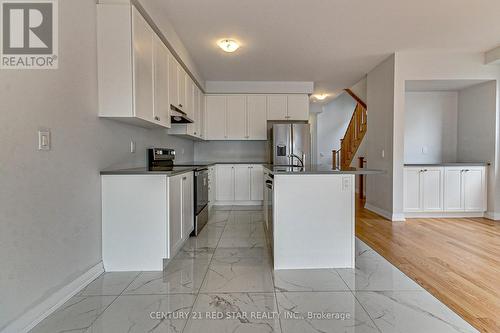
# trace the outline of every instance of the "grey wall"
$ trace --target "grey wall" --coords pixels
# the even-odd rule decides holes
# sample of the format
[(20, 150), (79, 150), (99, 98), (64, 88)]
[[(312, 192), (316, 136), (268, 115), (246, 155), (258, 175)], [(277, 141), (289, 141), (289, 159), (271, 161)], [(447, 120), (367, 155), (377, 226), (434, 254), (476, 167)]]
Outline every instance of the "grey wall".
[[(496, 117), (497, 83), (495, 80), (485, 83), (461, 90), (458, 95), (458, 160), (462, 162), (487, 162), (494, 163), (495, 159), (496, 125)], [(495, 200), (494, 175), (490, 167), (488, 175), (488, 211), (494, 211)]]
[(394, 54), (388, 58), (368, 73), (367, 80), (368, 129), (364, 140), (366, 140), (366, 147), (367, 167), (371, 169), (378, 169), (386, 171), (384, 174), (378, 175), (367, 176), (366, 199), (366, 204), (389, 216), (393, 211), (393, 158), (394, 140), (393, 142), (394, 106), (395, 64), (396, 60)]
[(344, 136), (356, 105), (356, 101), (346, 93), (342, 93), (341, 95), (323, 107), (323, 111), (317, 115), (317, 131), (318, 153), (318, 164), (327, 165), (332, 165), (332, 149), (339, 150), (340, 148), (340, 141)]
[[(101, 214), (99, 170), (112, 166), (144, 165), (145, 148), (153, 144), (172, 147), (185, 154), (177, 157), (182, 160), (193, 160), (194, 148), (192, 142), (167, 136), (162, 130), (152, 131), (98, 118), (96, 64), (96, 0), (65, 0), (59, 2), (60, 66), (58, 70), (6, 70), (0, 72), (0, 141), (2, 145), (0, 152), (0, 264), (0, 329), (31, 307), (74, 279), (101, 260)], [(41, 126), (52, 130), (52, 150), (48, 152), (37, 152), (37, 131)], [(130, 139), (137, 141), (137, 153), (129, 154)]]
[(458, 92), (448, 91), (450, 92), (407, 92), (405, 103), (405, 131), (404, 135), (405, 139), (404, 151), (405, 155), (405, 163), (429, 163), (456, 162), (457, 158), (457, 132)]
[(231, 162), (267, 162), (269, 159), (266, 150), (267, 141), (209, 141), (205, 142), (196, 142), (194, 151), (195, 161), (208, 161)]

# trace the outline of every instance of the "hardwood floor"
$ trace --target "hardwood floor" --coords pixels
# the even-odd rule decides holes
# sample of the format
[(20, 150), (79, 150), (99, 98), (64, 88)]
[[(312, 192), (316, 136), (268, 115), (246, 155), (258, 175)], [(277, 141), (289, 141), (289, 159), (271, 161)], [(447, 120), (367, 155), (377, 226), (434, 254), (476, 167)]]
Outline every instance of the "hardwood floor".
[(363, 208), (362, 202), (357, 202), (356, 223), (356, 236), (362, 240), (415, 281), (449, 307), (481, 332), (500, 332), (500, 223), (481, 218), (431, 219), (409, 219), (405, 222), (391, 222)]

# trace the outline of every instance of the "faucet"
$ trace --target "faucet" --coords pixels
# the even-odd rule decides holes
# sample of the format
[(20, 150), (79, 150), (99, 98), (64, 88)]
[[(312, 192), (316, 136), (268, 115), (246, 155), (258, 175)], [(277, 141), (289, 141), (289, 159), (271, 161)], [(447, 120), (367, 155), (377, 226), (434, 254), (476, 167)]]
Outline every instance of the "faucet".
[(302, 169), (304, 166), (304, 162), (303, 160), (305, 156), (304, 155), (306, 154), (303, 154), (302, 160), (298, 155), (294, 154), (290, 154), (288, 157), (292, 158), (292, 165), (293, 163), (293, 159), (294, 157), (298, 159), (301, 164)]

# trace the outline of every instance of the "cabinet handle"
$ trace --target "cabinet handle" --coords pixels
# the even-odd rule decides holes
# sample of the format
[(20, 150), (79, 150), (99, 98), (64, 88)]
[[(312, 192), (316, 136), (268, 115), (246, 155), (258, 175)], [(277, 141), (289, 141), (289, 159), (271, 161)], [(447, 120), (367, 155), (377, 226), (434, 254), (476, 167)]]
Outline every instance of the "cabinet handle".
[(187, 180), (187, 177), (184, 177), (181, 179), (186, 180)]
[(182, 108), (184, 106), (182, 104), (178, 104), (180, 105), (178, 106)]

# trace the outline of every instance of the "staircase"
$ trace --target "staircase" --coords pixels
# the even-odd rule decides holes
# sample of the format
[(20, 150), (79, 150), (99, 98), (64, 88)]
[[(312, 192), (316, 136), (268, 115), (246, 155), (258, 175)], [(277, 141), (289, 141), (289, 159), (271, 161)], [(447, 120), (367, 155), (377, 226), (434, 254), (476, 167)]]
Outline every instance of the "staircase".
[(357, 101), (356, 106), (345, 134), (341, 142), (341, 147), (339, 151), (334, 150), (332, 151), (333, 155), (333, 168), (347, 169), (349, 168), (358, 149), (367, 131), (367, 105), (356, 95), (349, 89), (345, 89), (346, 92)]

